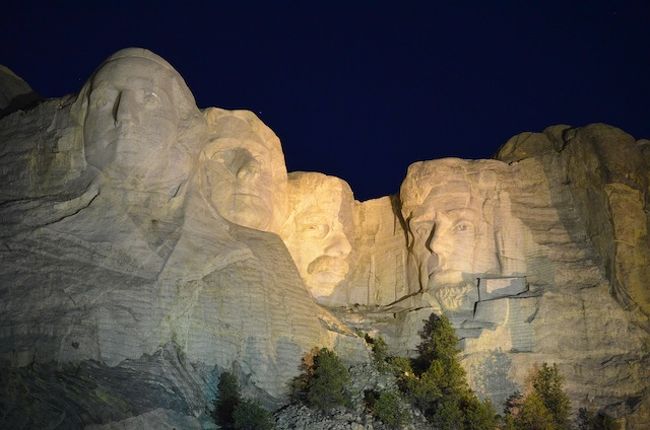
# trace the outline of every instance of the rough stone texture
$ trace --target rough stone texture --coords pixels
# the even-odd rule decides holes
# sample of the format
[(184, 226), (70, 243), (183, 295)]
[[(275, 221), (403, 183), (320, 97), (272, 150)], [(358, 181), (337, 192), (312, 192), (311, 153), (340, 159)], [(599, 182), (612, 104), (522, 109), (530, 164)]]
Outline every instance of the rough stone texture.
[(292, 172), (289, 176), (289, 206), (291, 210), (282, 230), (281, 236), (291, 254), (301, 276), (314, 298), (322, 302), (327, 302), (337, 286), (344, 280), (349, 270), (348, 257), (351, 250), (350, 240), (352, 225), (352, 212), (354, 201), (352, 192), (346, 182), (338, 178), (314, 172)]
[[(352, 406), (348, 408), (339, 407), (327, 412), (313, 410), (300, 403), (293, 403), (279, 410), (274, 414), (276, 429), (281, 430), (297, 429), (311, 430), (389, 430), (388, 426), (372, 416), (365, 403), (364, 398), (366, 391), (373, 391), (377, 393), (384, 391), (390, 391), (397, 392), (398, 388), (395, 379), (392, 375), (379, 372), (373, 364), (366, 363), (349, 367), (351, 383), (348, 389)], [(419, 411), (413, 409), (402, 399), (402, 406), (410, 415), (403, 426), (402, 430), (423, 430), (432, 428)]]
[(26, 109), (36, 104), (40, 98), (23, 79), (18, 76), (5, 66), (0, 65), (0, 118), (20, 109)]
[[(102, 422), (108, 423), (117, 422), (129, 423), (157, 420), (172, 423), (181, 419), (187, 423), (196, 422), (198, 417), (203, 417), (207, 407), (206, 399), (214, 397), (213, 389), (218, 379), (218, 372), (214, 368), (188, 363), (178, 345), (168, 344), (150, 355), (146, 354), (135, 360), (126, 360), (113, 367), (89, 359), (78, 363), (68, 363), (58, 366), (52, 363), (36, 363), (26, 367), (4, 369), (0, 376), (2, 384), (0, 389), (3, 413), (0, 423), (3, 428), (81, 428), (91, 423)], [(169, 411), (163, 414), (154, 410), (159, 408)], [(132, 421), (128, 417), (144, 415)]]
[[(219, 373), (227, 369), (238, 375), (245, 393), (272, 407), (286, 400), (287, 382), (298, 373), (301, 356), (315, 346), (332, 346), (348, 363), (368, 360), (368, 350), (352, 328), (385, 337), (393, 353), (413, 354), (423, 322), (431, 312), (445, 312), (457, 329), (470, 382), (479, 394), (498, 404), (523, 384), (530, 371), (544, 362), (558, 363), (574, 406), (604, 409), (633, 429), (650, 422), (650, 252), (647, 202), (650, 179), (650, 143), (600, 123), (580, 128), (561, 125), (515, 136), (502, 147), (494, 161), (449, 159), (415, 162), (408, 170), (399, 195), (357, 203), (345, 181), (316, 173), (295, 173), (287, 176), (278, 137), (251, 112), (209, 108), (201, 112), (180, 75), (163, 59), (144, 49), (119, 51), (102, 64), (76, 97), (49, 100), (5, 114), (0, 120), (0, 342), (2, 426), (16, 428), (43, 427), (57, 421), (69, 426), (101, 425), (124, 428), (152, 425), (203, 425)], [(332, 425), (368, 429), (370, 423), (342, 412)], [(316, 422), (304, 411), (305, 427)]]
[(355, 204), (350, 274), (335, 293), (336, 304), (356, 304), (365, 306), (388, 305), (405, 296), (408, 292), (406, 269), (407, 262), (406, 235), (395, 197), (384, 197), (372, 200)]
[(90, 425), (83, 428), (86, 430), (130, 430), (153, 429), (166, 429), (173, 430), (177, 429), (198, 430), (204, 429), (202, 425), (196, 418), (180, 415), (174, 411), (159, 408), (152, 411), (120, 421), (102, 425)]
[(544, 161), (544, 170), (548, 176), (565, 183), (573, 195), (575, 207), (585, 226), (587, 235), (600, 257), (617, 299), (626, 309), (637, 310), (647, 317), (650, 313), (650, 287), (647, 281), (650, 277), (650, 239), (648, 235), (647, 197), (649, 187), (648, 140), (635, 141), (633, 137), (614, 127), (603, 124), (594, 124), (581, 128), (571, 128), (567, 126), (550, 127), (542, 133), (527, 133), (513, 137), (500, 150), (497, 156), (505, 161), (514, 161), (534, 156)]
[[(364, 342), (317, 304), (302, 283), (288, 251), (277, 235), (236, 225), (219, 216), (219, 202), (209, 187), (212, 171), (210, 129), (179, 74), (163, 59), (145, 50), (131, 49), (118, 52), (102, 65), (75, 98), (47, 101), (28, 111), (18, 111), (0, 120), (2, 164), (0, 274), (0, 356), (4, 366), (22, 367), (36, 363), (84, 363), (91, 359), (113, 369), (129, 360), (138, 360), (171, 342), (177, 344), (189, 363), (210, 369), (235, 371), (245, 392), (275, 406), (287, 395), (287, 381), (298, 373), (301, 357), (314, 346), (330, 346), (352, 360), (368, 359)], [(113, 417), (93, 416), (81, 419), (84, 424), (113, 421)], [(205, 396), (198, 399), (201, 407), (188, 411), (193, 416), (205, 409)], [(189, 378), (180, 378), (178, 384), (183, 390), (193, 383)], [(70, 396), (72, 405), (79, 399), (62, 389), (60, 396)], [(152, 401), (150, 408), (169, 407)], [(101, 412), (102, 403), (93, 405)]]

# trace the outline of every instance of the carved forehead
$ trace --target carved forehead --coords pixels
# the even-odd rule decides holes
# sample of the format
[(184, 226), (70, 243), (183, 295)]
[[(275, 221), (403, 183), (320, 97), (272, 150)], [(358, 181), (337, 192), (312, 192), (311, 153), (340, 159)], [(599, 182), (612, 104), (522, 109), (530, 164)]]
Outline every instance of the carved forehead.
[(157, 55), (144, 49), (136, 48), (129, 48), (117, 52), (104, 61), (82, 88), (80, 95), (86, 95), (95, 88), (110, 84), (160, 91), (164, 91), (174, 104), (177, 111), (182, 112), (183, 116), (191, 116), (197, 114), (194, 98), (182, 77), (169, 63)]
[(400, 190), (400, 198), (402, 206), (402, 213), (405, 218), (421, 217), (425, 213), (435, 210), (449, 210), (459, 208), (474, 208), (479, 207), (488, 195), (495, 191), (505, 168), (503, 163), (493, 160), (465, 160), (451, 158), (414, 163), (409, 168), (405, 179)]
[(93, 87), (97, 86), (101, 82), (118, 82), (123, 83), (128, 82), (145, 84), (154, 82), (159, 85), (173, 85), (176, 73), (172, 72), (168, 69), (163, 67), (159, 64), (150, 60), (141, 58), (124, 58), (105, 62), (97, 71), (92, 79)]
[(276, 156), (283, 157), (280, 141), (270, 128), (269, 128), (258, 118), (252, 112), (246, 111), (229, 111), (217, 108), (209, 108), (203, 113), (207, 121), (211, 140), (223, 138), (228, 138), (237, 139), (243, 141), (253, 141), (263, 146)]
[(280, 142), (276, 135), (255, 115), (251, 112), (242, 110), (232, 111), (216, 108), (208, 108), (203, 113), (208, 125), (209, 142), (204, 151), (208, 158), (215, 152), (239, 147), (248, 149), (252, 153), (263, 158), (263, 162), (269, 165), (275, 181), (285, 183), (287, 178), (286, 168)]
[(335, 216), (353, 203), (353, 197), (352, 192), (348, 184), (342, 179), (314, 172), (293, 172), (289, 174), (288, 188), (290, 208), (294, 214), (320, 211)]

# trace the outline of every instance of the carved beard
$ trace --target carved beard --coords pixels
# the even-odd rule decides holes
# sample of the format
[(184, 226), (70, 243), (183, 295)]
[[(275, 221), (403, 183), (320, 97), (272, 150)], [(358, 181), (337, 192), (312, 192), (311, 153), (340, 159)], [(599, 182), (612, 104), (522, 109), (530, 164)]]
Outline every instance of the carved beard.
[(472, 291), (475, 287), (474, 285), (467, 283), (459, 283), (461, 284), (445, 285), (434, 288), (434, 294), (441, 306), (443, 310), (450, 311), (458, 310), (466, 299), (467, 299)]

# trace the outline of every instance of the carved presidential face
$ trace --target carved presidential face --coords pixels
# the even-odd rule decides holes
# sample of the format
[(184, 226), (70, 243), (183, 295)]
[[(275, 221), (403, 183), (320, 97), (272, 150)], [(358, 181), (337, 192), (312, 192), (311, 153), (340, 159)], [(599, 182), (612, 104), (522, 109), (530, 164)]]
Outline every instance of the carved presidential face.
[(101, 170), (110, 165), (114, 174), (141, 179), (146, 176), (167, 174), (164, 169), (169, 169), (169, 149), (176, 142), (179, 117), (173, 97), (175, 81), (170, 70), (149, 59), (133, 57), (118, 59), (105, 63), (92, 78), (84, 127), (84, 135), (86, 158), (89, 163)]
[(230, 112), (211, 108), (206, 114), (212, 133), (211, 141), (205, 151), (207, 184), (210, 200), (221, 215), (233, 223), (264, 231), (275, 231), (283, 220), (286, 195), (286, 170), (279, 140), (261, 121), (250, 112), (242, 111)]
[(212, 201), (224, 217), (234, 223), (260, 230), (267, 230), (271, 222), (273, 213), (273, 178), (271, 167), (269, 150), (261, 143), (255, 140), (249, 139), (242, 140), (230, 138), (222, 138), (213, 141), (213, 152), (211, 156), (208, 176)]
[(346, 276), (349, 270), (349, 266), (346, 260), (351, 251), (351, 246), (346, 234), (345, 221), (351, 214), (353, 198), (348, 186), (342, 180), (317, 173), (298, 172), (290, 174), (289, 189), (291, 206), (289, 218), (283, 231), (282, 236), (306, 285), (316, 299), (330, 296), (335, 288)]
[(478, 196), (472, 196), (468, 182), (451, 183), (432, 191), (422, 208), (421, 214), (409, 220), (409, 230), (412, 235), (412, 254), (420, 268), (422, 284), (431, 287), (440, 285), (461, 283), (469, 276), (473, 278), (477, 275), (498, 272), (499, 266), (492, 224), (484, 217), (483, 208), (484, 201)]
[(453, 170), (454, 164), (447, 160), (447, 163), (422, 165), (408, 173), (419, 178), (407, 178), (402, 189), (403, 214), (408, 223), (410, 276), (419, 283), (420, 289), (438, 291), (443, 295), (443, 305), (452, 308), (460, 306), (464, 295), (476, 284), (476, 278), (485, 275), (499, 275), (501, 270), (497, 247), (494, 216), (497, 203), (482, 187), (480, 173), (470, 174), (465, 166)]

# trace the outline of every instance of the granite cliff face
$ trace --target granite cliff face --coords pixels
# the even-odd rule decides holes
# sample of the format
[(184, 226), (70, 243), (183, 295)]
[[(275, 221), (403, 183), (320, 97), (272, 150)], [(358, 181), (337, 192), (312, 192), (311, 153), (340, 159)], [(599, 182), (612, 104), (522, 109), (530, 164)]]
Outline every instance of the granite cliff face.
[(510, 139), (492, 160), (445, 159), (411, 164), (398, 195), (357, 203), (345, 181), (314, 172), (286, 172), (279, 138), (250, 111), (199, 110), (181, 76), (166, 61), (149, 51), (131, 48), (114, 54), (99, 67), (78, 95), (44, 101), (0, 117), (0, 307), (3, 424), (22, 429), (56, 421), (74, 427), (118, 422), (134, 428), (148, 422), (200, 428), (221, 370), (235, 371), (248, 393), (273, 406), (285, 402), (288, 381), (299, 372), (300, 358), (314, 346), (331, 346), (349, 363), (366, 361), (368, 350), (354, 329), (383, 335), (395, 353), (412, 354), (423, 320), (432, 312), (448, 314), (458, 331), (471, 384), (482, 395), (500, 403), (523, 383), (530, 369), (544, 362), (558, 363), (575, 407), (603, 408), (633, 429), (650, 420), (650, 273), (647, 200), (649, 187), (650, 144), (602, 123), (583, 127), (553, 126), (540, 133), (524, 133)]

